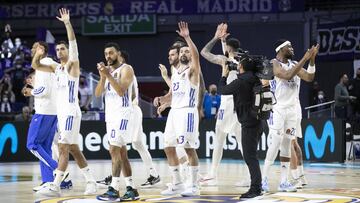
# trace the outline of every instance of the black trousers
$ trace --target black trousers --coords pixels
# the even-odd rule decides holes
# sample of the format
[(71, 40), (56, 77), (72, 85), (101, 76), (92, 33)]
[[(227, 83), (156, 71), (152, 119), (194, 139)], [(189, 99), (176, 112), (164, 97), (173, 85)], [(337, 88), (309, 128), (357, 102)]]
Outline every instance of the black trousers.
[(258, 124), (253, 127), (242, 127), (242, 139), (243, 157), (250, 173), (251, 179), (251, 185), (250, 189), (255, 190), (261, 190), (261, 172), (257, 155), (257, 149), (259, 141), (260, 138), (263, 131), (264, 127), (262, 122), (258, 122), (260, 123)]
[(346, 119), (347, 119), (347, 106), (335, 106), (335, 114), (337, 118)]

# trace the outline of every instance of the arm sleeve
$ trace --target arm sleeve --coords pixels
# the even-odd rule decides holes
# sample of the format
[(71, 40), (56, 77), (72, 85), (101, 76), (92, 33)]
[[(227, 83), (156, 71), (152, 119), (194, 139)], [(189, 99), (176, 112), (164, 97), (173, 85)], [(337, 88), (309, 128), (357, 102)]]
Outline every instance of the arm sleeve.
[(336, 86), (335, 89), (335, 99), (339, 101), (345, 101), (349, 98), (346, 96), (342, 96), (341, 93), (341, 88), (340, 86)]
[(80, 60), (78, 58), (78, 49), (76, 40), (71, 40), (73, 41), (69, 41), (69, 60), (73, 62), (76, 61)]
[(220, 80), (219, 85), (219, 93), (222, 95), (232, 95), (237, 92), (238, 89), (240, 88), (241, 84), (242, 81), (239, 79), (237, 79), (231, 82), (230, 84), (226, 85), (226, 77), (222, 77)]

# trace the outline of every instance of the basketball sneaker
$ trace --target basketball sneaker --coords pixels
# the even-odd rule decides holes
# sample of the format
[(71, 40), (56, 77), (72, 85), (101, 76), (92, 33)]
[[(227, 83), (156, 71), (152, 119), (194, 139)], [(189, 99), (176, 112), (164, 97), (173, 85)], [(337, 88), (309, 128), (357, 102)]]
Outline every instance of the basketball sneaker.
[(198, 196), (200, 195), (200, 191), (198, 186), (194, 185), (186, 188), (185, 189), (182, 193), (181, 191), (181, 196), (186, 197)]
[(73, 185), (71, 180), (67, 181), (63, 180), (65, 181), (62, 181), (60, 185), (60, 189), (72, 189)]
[(56, 186), (53, 182), (47, 182), (49, 183), (45, 183), (43, 187), (35, 193), (42, 195), (52, 197), (56, 197), (60, 196), (60, 187)]
[(108, 186), (111, 184), (112, 179), (112, 175), (110, 175), (106, 177), (102, 180), (96, 181), (96, 183)]
[(182, 183), (175, 184), (175, 185), (171, 183), (172, 184), (167, 184), (167, 189), (162, 191), (161, 194), (161, 195), (168, 196), (175, 195), (179, 194), (184, 191), (184, 184)]
[(301, 182), (302, 186), (306, 186), (308, 183), (306, 177), (305, 179), (305, 175), (301, 175), (299, 178), (300, 182)]
[(281, 183), (280, 184), (278, 188), (278, 191), (281, 192), (296, 192), (297, 190), (293, 184), (292, 184), (288, 181)]
[(138, 191), (130, 186), (127, 186), (126, 189), (127, 190), (124, 195), (120, 198), (121, 200), (119, 201), (133, 201), (138, 200), (140, 199)]
[(150, 176), (145, 183), (141, 184), (141, 187), (145, 188), (150, 187), (160, 182), (160, 178), (159, 174), (157, 177), (155, 177), (151, 175)]
[(38, 186), (33, 187), (33, 191), (36, 192), (40, 190), (41, 188), (45, 186), (46, 182), (43, 182)]
[(207, 175), (203, 177), (199, 180), (200, 185), (216, 186), (218, 185), (218, 182), (217, 177), (213, 176), (215, 177), (208, 175)]
[(96, 196), (96, 197), (98, 200), (107, 201), (121, 201), (120, 197), (119, 196), (119, 191), (115, 190), (113, 187), (109, 186), (107, 191), (104, 194)]
[(86, 188), (84, 194), (85, 195), (95, 194), (97, 191), (96, 182), (94, 181), (89, 181), (88, 183), (87, 181)]
[(268, 179), (266, 178), (265, 177), (262, 181), (262, 191), (267, 192), (269, 192), (269, 188)]

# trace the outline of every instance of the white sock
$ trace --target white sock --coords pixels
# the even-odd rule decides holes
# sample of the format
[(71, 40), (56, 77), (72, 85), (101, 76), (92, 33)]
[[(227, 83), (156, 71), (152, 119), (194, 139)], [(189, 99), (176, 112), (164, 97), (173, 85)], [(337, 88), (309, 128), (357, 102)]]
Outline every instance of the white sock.
[(111, 184), (110, 186), (114, 188), (115, 190), (119, 191), (120, 187), (120, 183), (121, 179), (120, 177), (114, 177), (113, 175), (112, 179)]
[(293, 179), (296, 180), (299, 178), (298, 174), (298, 170), (296, 169), (291, 169), (291, 174)]
[(85, 178), (86, 182), (95, 182), (95, 180), (91, 172), (90, 173), (90, 168), (87, 166), (81, 169), (81, 170)]
[(180, 167), (178, 166), (169, 166), (172, 176), (172, 181), (173, 185), (175, 185), (179, 183), (182, 183), (180, 173)]
[(150, 167), (149, 170), (149, 174), (154, 177), (158, 177), (159, 175), (154, 167)]
[(224, 144), (227, 134), (219, 130), (217, 130), (215, 139), (215, 146), (212, 155), (212, 161), (211, 170), (209, 175), (212, 177), (216, 177), (217, 176), (218, 168), (220, 164), (223, 154), (223, 148)]
[(290, 162), (281, 162), (281, 170), (280, 168), (281, 176), (281, 183), (285, 183), (287, 181), (288, 171), (290, 164)]
[(268, 178), (268, 174), (271, 166), (273, 162), (271, 161), (269, 161), (265, 159), (263, 169), (263, 179)]
[(130, 186), (130, 187), (134, 188), (134, 186), (132, 176), (128, 176), (130, 177), (124, 177), (126, 186)]
[(64, 178), (64, 173), (66, 173), (57, 169), (55, 171), (55, 175), (54, 184), (59, 187), (61, 183), (63, 178)]
[(298, 168), (298, 173), (299, 177), (304, 175), (304, 170), (303, 165), (298, 165), (297, 170)]
[(192, 186), (197, 186), (197, 182), (199, 169), (199, 166), (189, 166), (191, 174), (190, 179)]

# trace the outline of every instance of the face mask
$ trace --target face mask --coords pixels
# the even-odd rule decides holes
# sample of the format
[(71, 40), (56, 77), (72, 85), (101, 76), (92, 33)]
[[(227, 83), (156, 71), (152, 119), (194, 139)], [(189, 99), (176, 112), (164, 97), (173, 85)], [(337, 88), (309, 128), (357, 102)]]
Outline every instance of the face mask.
[(211, 91), (210, 93), (213, 95), (217, 94), (216, 93), (216, 91)]
[(324, 95), (320, 94), (319, 96), (318, 94), (318, 99), (320, 99), (320, 100), (324, 98)]
[(80, 85), (84, 85), (86, 83), (82, 81), (79, 82)]

